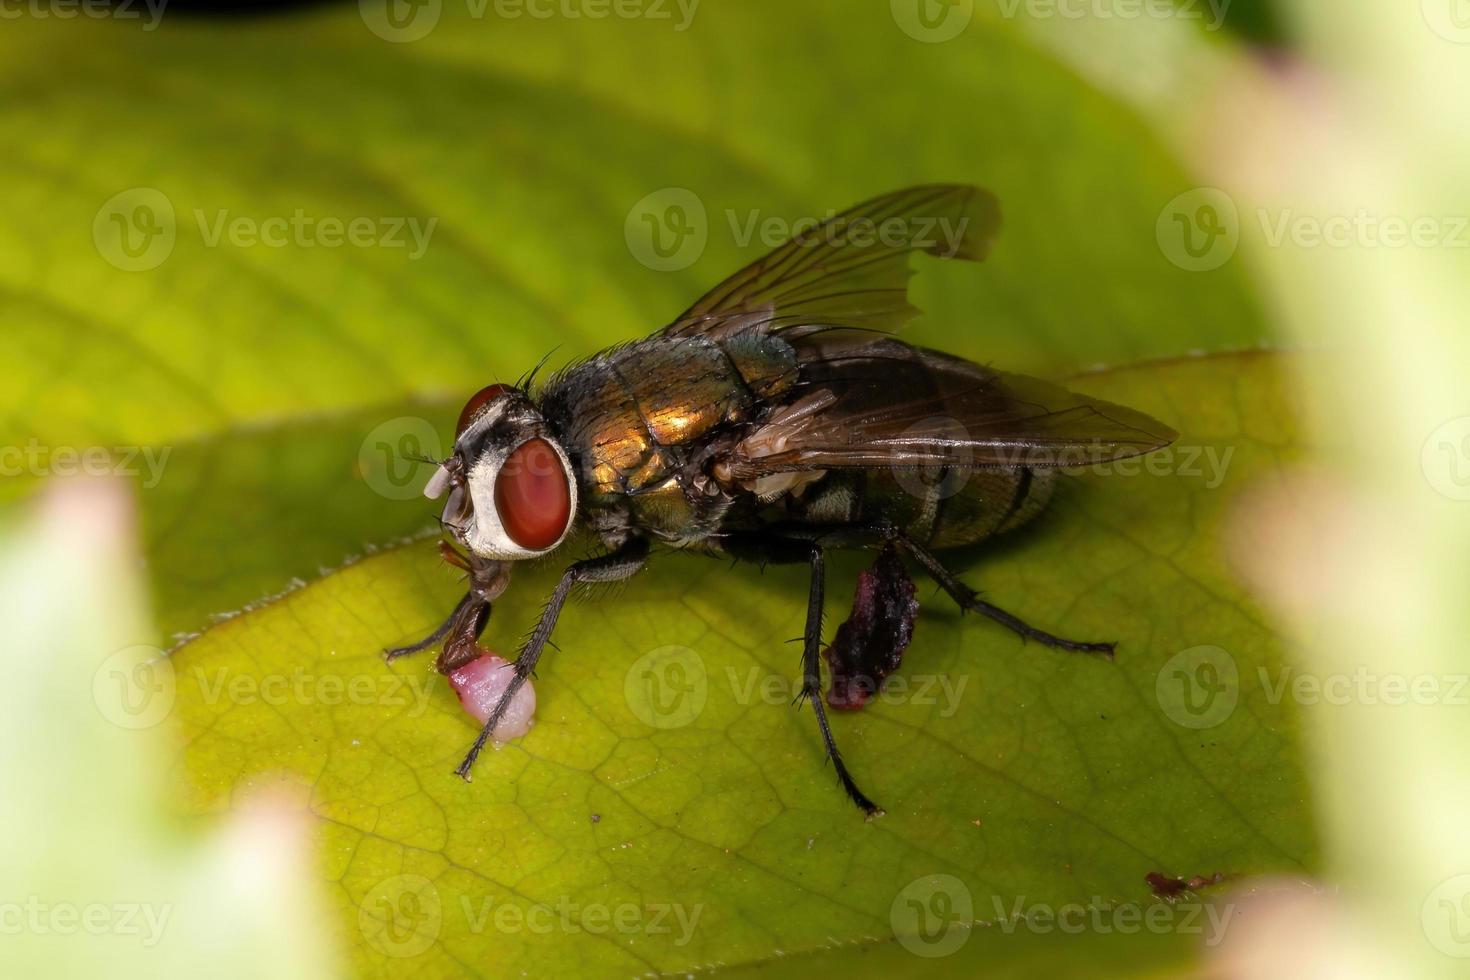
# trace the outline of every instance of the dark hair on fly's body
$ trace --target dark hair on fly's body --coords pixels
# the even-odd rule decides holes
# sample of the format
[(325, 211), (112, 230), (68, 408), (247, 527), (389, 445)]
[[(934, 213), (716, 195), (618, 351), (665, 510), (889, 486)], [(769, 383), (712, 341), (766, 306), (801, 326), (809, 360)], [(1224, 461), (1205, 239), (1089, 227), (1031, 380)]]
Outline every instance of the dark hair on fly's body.
[(536, 377), (552, 356), (561, 346), (557, 345), (540, 358), (533, 367), (518, 379), (514, 387), (523, 392), (529, 392), (535, 381)]

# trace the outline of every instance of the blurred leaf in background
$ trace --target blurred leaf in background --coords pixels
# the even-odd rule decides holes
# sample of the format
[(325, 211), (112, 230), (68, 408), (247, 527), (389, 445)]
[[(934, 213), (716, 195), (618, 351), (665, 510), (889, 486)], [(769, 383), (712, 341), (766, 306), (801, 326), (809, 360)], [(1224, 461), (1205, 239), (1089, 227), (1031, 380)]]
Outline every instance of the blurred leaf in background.
[[(1274, 0), (1214, 0), (1214, 6), (1224, 8), (1224, 26), (1248, 41), (1266, 45), (1283, 45), (1287, 39), (1278, 3)], [(1182, 8), (1203, 6), (1203, 0), (1178, 0)]]
[(336, 954), (322, 939), (320, 906), (304, 868), (306, 821), (268, 798), (240, 799), (241, 811), (203, 835), (186, 837), (164, 811), (165, 721), (176, 693), (171, 666), (154, 641), (134, 571), (137, 563), (132, 506), (120, 481), (71, 481), (51, 486), (40, 506), (11, 528), (0, 554), (0, 619), (7, 627), (7, 681), (0, 690), (0, 768), (6, 783), (0, 802), (0, 972), (7, 976), (143, 978), (185, 976), (321, 978), (339, 965)]

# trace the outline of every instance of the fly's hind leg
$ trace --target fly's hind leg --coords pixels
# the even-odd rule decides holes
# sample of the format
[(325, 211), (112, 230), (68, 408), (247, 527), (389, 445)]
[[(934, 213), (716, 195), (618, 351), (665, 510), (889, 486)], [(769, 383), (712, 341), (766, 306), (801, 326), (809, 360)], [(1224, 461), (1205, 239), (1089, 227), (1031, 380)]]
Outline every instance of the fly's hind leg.
[(963, 610), (977, 612), (994, 620), (1026, 639), (1034, 640), (1048, 647), (1070, 651), (1097, 654), (1112, 660), (1116, 642), (1086, 642), (1062, 638), (1034, 627), (1015, 616), (979, 598), (978, 594), (947, 569), (933, 553), (896, 528), (887, 527), (880, 530), (882, 536), (907, 552)]

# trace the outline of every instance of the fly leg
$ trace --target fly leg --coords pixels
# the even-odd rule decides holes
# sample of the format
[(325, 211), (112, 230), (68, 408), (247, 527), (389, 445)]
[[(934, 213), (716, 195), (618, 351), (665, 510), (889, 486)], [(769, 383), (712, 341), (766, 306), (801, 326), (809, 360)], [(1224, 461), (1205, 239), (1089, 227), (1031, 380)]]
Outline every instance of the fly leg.
[(447, 674), (478, 656), (477, 642), (489, 619), (492, 602), (504, 591), (509, 581), (509, 565), (503, 562), (462, 555), (446, 542), (440, 541), (440, 553), (446, 562), (469, 573), (470, 588), (445, 621), (426, 638), (410, 645), (386, 650), (384, 655), (388, 661), (426, 649), (448, 637), (436, 665), (437, 671)]
[(795, 703), (806, 701), (812, 705), (827, 755), (832, 761), (838, 780), (850, 799), (866, 813), (869, 819), (883, 814), (882, 809), (862, 792), (846, 767), (831, 730), (821, 692), (820, 654), (821, 650), (825, 585), (825, 560), (822, 546), (817, 541), (779, 534), (746, 534), (726, 536), (720, 543), (723, 550), (738, 558), (763, 563), (781, 564), (810, 563), (810, 581), (807, 619), (803, 639), (802, 671), (803, 682)]
[(436, 644), (453, 630), (457, 633), (456, 626), (463, 622), (474, 597), (472, 592), (468, 592), (460, 600), (446, 620), (424, 639), (408, 645), (386, 649), (383, 656), (390, 662), (403, 656), (419, 652)]
[(574, 563), (566, 569), (546, 605), (535, 627), (525, 642), (518, 658), (511, 668), (513, 672), (511, 679), (495, 704), (471, 748), (455, 771), (463, 779), (470, 781), (470, 770), (491, 734), (500, 722), (517, 691), (532, 674), (557, 622), (560, 613), (572, 589), (579, 584), (608, 583), (626, 580), (642, 569), (648, 557), (648, 543), (641, 539), (634, 538), (612, 553)]
[(804, 699), (812, 705), (826, 751), (840, 783), (850, 799), (872, 819), (883, 814), (883, 810), (859, 789), (844, 763), (831, 730), (821, 692), (820, 652), (822, 631), (825, 584), (825, 561), (822, 546), (814, 541), (810, 546), (810, 589), (802, 660), (803, 684), (797, 699), (798, 706)]
[(1026, 639), (1034, 640), (1048, 647), (1076, 652), (1095, 653), (1112, 660), (1116, 644), (1112, 642), (1087, 642), (1065, 639), (1033, 627), (1017, 617), (979, 598), (978, 594), (946, 568), (935, 555), (897, 528), (885, 527), (880, 530), (882, 537), (908, 552), (914, 559), (963, 610), (977, 612), (994, 620)]
[(435, 670), (444, 675), (448, 675), (481, 655), (482, 651), (477, 643), (489, 620), (492, 607), (490, 602), (479, 598), (472, 592), (466, 598), (468, 602), (451, 621), (449, 636), (435, 662)]

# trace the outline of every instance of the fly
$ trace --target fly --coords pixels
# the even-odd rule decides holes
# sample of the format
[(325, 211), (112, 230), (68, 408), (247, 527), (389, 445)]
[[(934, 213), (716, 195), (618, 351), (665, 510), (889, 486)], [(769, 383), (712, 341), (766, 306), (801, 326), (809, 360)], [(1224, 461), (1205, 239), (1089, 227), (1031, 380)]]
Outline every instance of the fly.
[[(829, 219), (723, 281), (663, 330), (571, 365), (542, 384), (490, 385), (469, 398), (459, 418), (452, 454), (437, 468), (424, 493), (447, 498), (440, 522), (464, 554), (443, 542), (444, 558), (468, 572), (469, 589), (442, 626), (419, 643), (387, 651), (390, 659), (443, 643), (436, 668), (447, 675), (478, 656), (477, 641), (517, 562), (552, 555), (577, 530), (600, 541), (603, 553), (567, 566), (513, 667), (513, 676), (457, 771), (465, 779), (517, 690), (534, 671), (569, 595), (579, 585), (627, 580), (644, 568), (654, 546), (762, 562), (805, 563), (811, 571), (799, 699), (811, 704), (828, 757), (847, 796), (871, 817), (883, 812), (855, 783), (836, 746), (823, 702), (821, 672), (825, 554), (831, 548), (866, 548), (907, 561), (930, 577), (960, 606), (1050, 647), (1111, 657), (1114, 644), (1062, 639), (983, 601), (942, 563), (937, 552), (983, 540), (1026, 523), (1046, 506), (1060, 468), (1138, 456), (1170, 444), (1177, 433), (1139, 412), (903, 342), (891, 334), (918, 311), (906, 299), (911, 252), (976, 261), (986, 255), (1000, 227), (999, 205), (989, 193), (967, 185), (931, 185), (886, 194)], [(893, 596), (876, 614), (860, 596), (854, 618), (870, 624), (849, 647), (877, 664), (876, 677), (896, 666), (912, 625), (901, 567), (890, 564), (878, 580)], [(955, 232), (942, 237), (922, 233), (937, 226)]]

